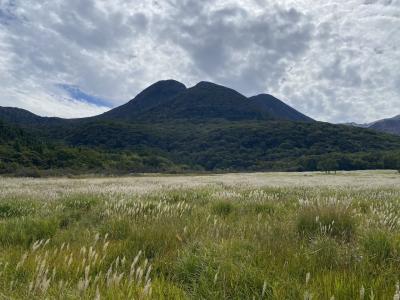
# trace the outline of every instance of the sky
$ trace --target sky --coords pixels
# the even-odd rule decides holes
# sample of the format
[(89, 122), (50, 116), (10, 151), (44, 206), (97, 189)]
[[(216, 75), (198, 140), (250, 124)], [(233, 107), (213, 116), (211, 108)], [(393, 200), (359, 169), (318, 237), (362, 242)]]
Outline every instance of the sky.
[(42, 116), (79, 117), (95, 115), (127, 102), (149, 85), (163, 79), (175, 79), (190, 87), (201, 81), (210, 81), (230, 87), (248, 96), (264, 93), (272, 94), (304, 113), (318, 120), (337, 123), (346, 122), (368, 122), (400, 114), (400, 0), (168, 0), (67, 0), (0, 0), (0, 105), (24, 108)]

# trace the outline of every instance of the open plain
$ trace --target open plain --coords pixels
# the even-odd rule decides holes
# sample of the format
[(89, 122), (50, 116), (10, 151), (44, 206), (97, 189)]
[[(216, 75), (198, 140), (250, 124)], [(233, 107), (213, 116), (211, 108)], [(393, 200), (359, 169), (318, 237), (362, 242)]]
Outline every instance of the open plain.
[(359, 171), (327, 175), (322, 173), (261, 173), (181, 176), (147, 175), (133, 177), (24, 179), (20, 178), (0, 178), (0, 299), (291, 299), (400, 299), (400, 174), (392, 171)]

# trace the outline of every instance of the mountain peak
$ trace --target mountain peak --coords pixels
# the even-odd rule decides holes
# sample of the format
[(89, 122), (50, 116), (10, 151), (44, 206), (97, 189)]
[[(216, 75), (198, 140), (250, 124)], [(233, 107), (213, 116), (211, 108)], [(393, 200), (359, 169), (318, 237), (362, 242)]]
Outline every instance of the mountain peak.
[(148, 120), (181, 119), (204, 120), (216, 119), (237, 120), (258, 120), (262, 119), (266, 120), (277, 119), (309, 122), (314, 121), (284, 103), (278, 99), (268, 94), (262, 94), (248, 98), (233, 89), (211, 82), (205, 81), (201, 81), (192, 87), (188, 88), (183, 84), (175, 80), (170, 79), (156, 82), (141, 92), (133, 99), (127, 103), (108, 112), (99, 117), (104, 119), (125, 120)]
[(207, 81), (201, 81), (197, 83), (194, 87), (220, 87), (222, 86), (215, 83)]
[(24, 125), (41, 124), (50, 122), (54, 123), (60, 121), (61, 119), (54, 117), (42, 117), (35, 114), (27, 110), (19, 108), (13, 107), (0, 107), (0, 119), (7, 122), (7, 123), (14, 124)]
[(259, 110), (257, 106), (244, 96), (238, 92), (230, 88), (210, 82), (205, 81), (201, 81), (194, 86), (179, 94), (168, 102), (168, 105), (158, 106), (151, 110), (145, 117), (156, 120), (165, 119), (205, 120), (222, 119), (233, 121), (244, 120), (249, 120), (272, 119), (270, 115), (264, 112)]
[(383, 132), (385, 132), (393, 134), (400, 135), (400, 115), (394, 116), (396, 117), (385, 119), (379, 120), (372, 123), (368, 124), (368, 128)]
[(182, 83), (178, 81), (172, 79), (169, 79), (165, 80), (161, 80), (151, 85), (143, 91), (143, 92), (147, 90), (154, 89), (176, 89), (185, 90), (186, 88), (186, 86)]
[(194, 86), (188, 89), (188, 93), (194, 93), (198, 95), (207, 95), (207, 97), (210, 97), (217, 101), (223, 101), (227, 100), (231, 98), (241, 98), (242, 100), (247, 102), (248, 100), (246, 97), (237, 91), (231, 88), (211, 82), (205, 81), (201, 81)]
[(164, 103), (170, 100), (187, 89), (185, 85), (175, 80), (170, 79), (156, 82), (144, 90), (140, 93), (133, 99), (127, 103), (101, 115), (100, 118), (123, 119), (131, 119), (140, 116), (140, 114)]
[[(222, 85), (211, 82), (205, 81), (200, 81), (194, 86), (190, 89), (195, 89), (214, 90), (221, 90), (235, 92), (236, 94), (240, 94), (240, 93), (233, 89)], [(241, 96), (243, 96), (242, 94)]]
[(277, 98), (272, 95), (267, 93), (260, 93), (262, 94), (258, 94), (252, 97), (270, 97)]
[(279, 119), (291, 120), (292, 121), (310, 122), (315, 121), (286, 104), (284, 102), (269, 94), (260, 94), (249, 98), (251, 100), (255, 103), (262, 109)]

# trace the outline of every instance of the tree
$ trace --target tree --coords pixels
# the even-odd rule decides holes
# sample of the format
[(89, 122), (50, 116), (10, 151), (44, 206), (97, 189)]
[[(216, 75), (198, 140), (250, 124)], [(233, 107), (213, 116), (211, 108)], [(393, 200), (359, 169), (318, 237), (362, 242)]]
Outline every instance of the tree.
[(318, 168), (328, 174), (332, 171), (336, 172), (338, 168), (338, 164), (337, 160), (331, 157), (327, 157), (329, 158), (325, 158), (318, 162)]
[(318, 160), (312, 157), (310, 158), (303, 158), (300, 160), (301, 170), (311, 171), (315, 171), (318, 170)]
[(14, 143), (14, 150), (17, 152), (21, 152), (22, 148), (21, 147), (20, 141), (18, 140), (17, 139)]
[(390, 155), (385, 155), (383, 159), (383, 167), (386, 169), (400, 169), (400, 160), (398, 156), (399, 155), (392, 154), (388, 154)]

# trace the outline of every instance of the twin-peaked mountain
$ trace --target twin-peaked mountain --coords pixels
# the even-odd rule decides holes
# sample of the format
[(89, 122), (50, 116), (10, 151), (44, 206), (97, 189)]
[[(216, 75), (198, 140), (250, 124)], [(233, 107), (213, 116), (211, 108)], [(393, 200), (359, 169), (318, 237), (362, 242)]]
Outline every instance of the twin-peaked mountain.
[(147, 88), (131, 101), (104, 114), (98, 117), (102, 119), (127, 120), (131, 121), (140, 120), (150, 120), (157, 121), (171, 119), (201, 120), (222, 119), (233, 121), (246, 120), (281, 120), (304, 121), (309, 122), (313, 120), (285, 104), (272, 96), (264, 94), (249, 98), (246, 97), (234, 90), (209, 82), (201, 82), (190, 88), (186, 88), (183, 84), (173, 80), (161, 81)]
[[(233, 121), (254, 120), (283, 120), (312, 122), (313, 120), (297, 111), (271, 95), (263, 94), (249, 98), (247, 98), (234, 90), (208, 82), (201, 82), (193, 87), (189, 88), (179, 82), (172, 80), (166, 80), (155, 83), (137, 95), (134, 99), (99, 116), (72, 120), (76, 122), (83, 122), (101, 120), (109, 120), (121, 122), (138, 122), (176, 120), (211, 120), (216, 119)], [(26, 125), (58, 124), (64, 122), (71, 122), (71, 120), (56, 118), (42, 118), (22, 109), (12, 108), (0, 108), (0, 118), (11, 123)]]
[(113, 173), (165, 171), (169, 172), (196, 171), (292, 170), (321, 170), (328, 164), (339, 169), (394, 168), (393, 157), (398, 155), (397, 151), (400, 147), (400, 138), (366, 129), (325, 123), (315, 121), (270, 95), (264, 94), (248, 98), (232, 89), (208, 82), (201, 82), (190, 88), (174, 80), (165, 80), (153, 84), (127, 103), (100, 115), (88, 118), (76, 119), (44, 118), (18, 108), (0, 108), (0, 129), (14, 133), (0, 140), (0, 172), (11, 173), (17, 170), (38, 170), (42, 172), (105, 172)]

